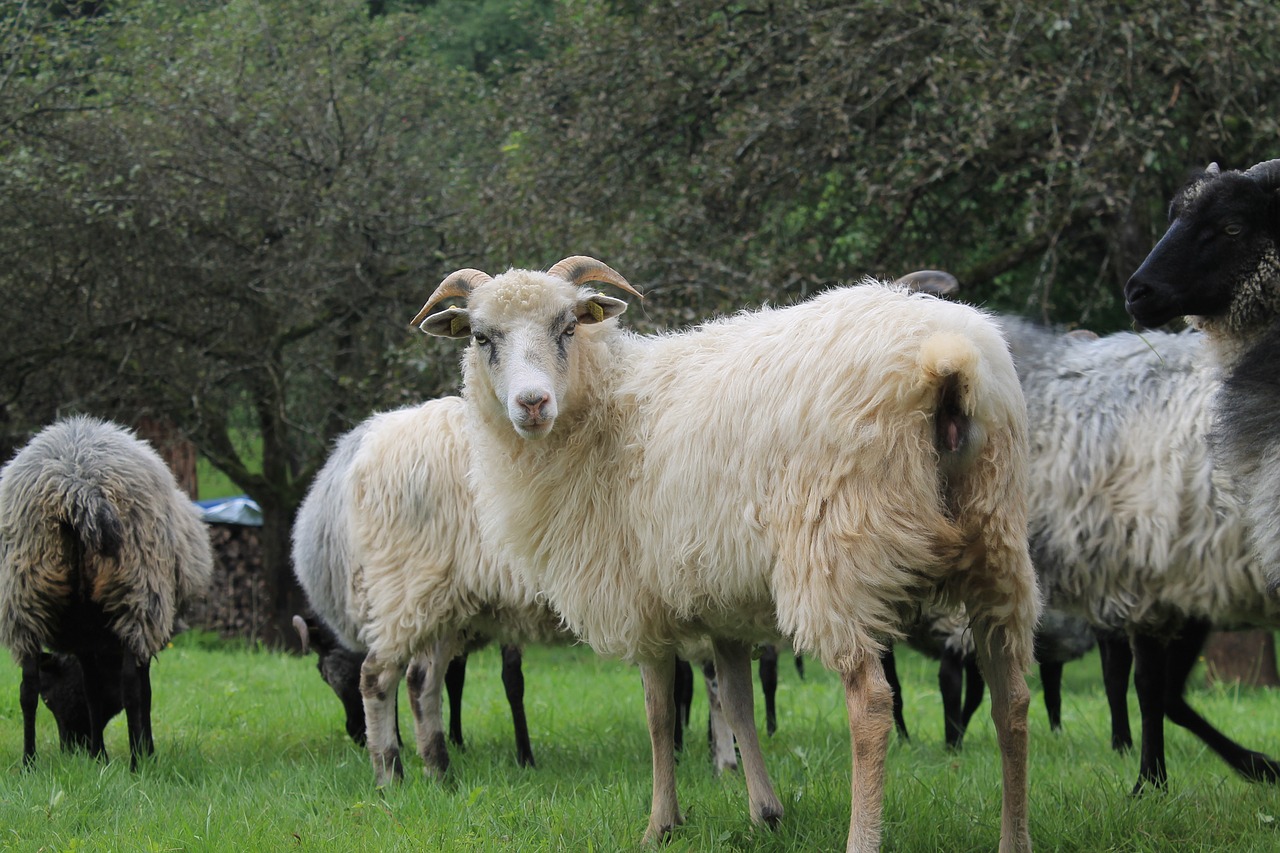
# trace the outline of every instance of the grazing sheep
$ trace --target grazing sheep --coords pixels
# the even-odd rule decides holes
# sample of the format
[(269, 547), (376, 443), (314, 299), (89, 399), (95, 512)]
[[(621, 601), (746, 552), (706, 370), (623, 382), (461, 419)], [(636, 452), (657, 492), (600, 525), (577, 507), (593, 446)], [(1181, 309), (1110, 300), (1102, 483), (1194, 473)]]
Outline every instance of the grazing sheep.
[[(373, 416), (340, 438), (299, 510), (293, 533), (293, 568), (316, 616), (333, 631), (343, 648), (364, 653), (359, 684), (369, 753), (378, 786), (403, 776), (394, 711), (397, 687), (406, 670), (418, 749), (429, 775), (442, 775), (448, 767), (441, 700), (447, 665), (476, 637), (493, 638), (504, 644), (567, 641), (557, 616), (516, 578), (506, 564), (492, 558), (481, 546), (465, 475), (468, 442), (462, 429), (463, 402), (457, 398), (444, 398)], [(523, 714), (523, 677), (516, 683), (505, 678), (517, 734), (517, 761), (522, 767), (534, 764)]]
[(106, 758), (101, 731), (113, 712), (112, 682), (118, 682), (128, 725), (131, 767), (154, 750), (151, 720), (150, 659), (169, 642), (180, 610), (208, 587), (213, 559), (207, 531), (194, 506), (177, 487), (173, 476), (153, 449), (121, 426), (79, 415), (55, 423), (41, 431), (0, 472), (0, 644), (7, 646), (23, 669), (20, 696), (24, 725), (23, 763), (30, 765), (35, 755), (35, 718), (42, 649), (75, 655), (82, 669), (87, 706), (90, 755)]
[[(581, 285), (602, 280), (636, 293), (619, 274), (593, 258), (574, 257), (544, 272), (513, 269), (496, 278), (468, 269), (448, 276), (413, 321), (429, 334), (473, 339), (463, 358), (474, 495), (487, 539), (503, 544), (532, 583), (596, 651), (640, 663), (653, 753), (653, 799), (646, 839), (658, 839), (681, 821), (674, 780), (672, 675), (676, 651), (710, 636), (723, 706), (741, 751), (753, 820), (773, 825), (783, 814), (764, 765), (751, 711), (750, 656), (752, 645), (784, 636), (840, 673), (846, 688), (853, 759), (849, 850), (877, 848), (891, 699), (878, 654), (915, 602), (934, 594), (966, 603), (973, 618), (976, 647), (993, 690), (993, 713), (1004, 761), (1002, 850), (1028, 850), (1026, 767), (1027, 668), (1039, 600), (1027, 549), (1025, 519), (1025, 410), (1004, 341), (980, 311), (875, 283), (836, 289), (794, 307), (743, 313), (679, 334), (639, 337), (610, 323), (627, 305)], [(467, 305), (431, 312), (448, 297), (463, 297)]]
[[(343, 705), (346, 732), (356, 744), (363, 747), (366, 743), (364, 708), (359, 686), (360, 668), (366, 654), (343, 646), (329, 627), (315, 616), (293, 615), (292, 622), (299, 637), (303, 654), (307, 654), (313, 647), (317, 654), (317, 668), (322, 678), (330, 687)], [(397, 722), (396, 742), (402, 742), (399, 734)]]
[(99, 657), (98, 662), (103, 676), (102, 681), (104, 692), (101, 709), (102, 715), (96, 725), (90, 718), (83, 671), (75, 655), (41, 652), (39, 656), (39, 694), (54, 718), (58, 728), (60, 745), (64, 751), (89, 750), (94, 739), (95, 729), (99, 740), (106, 724), (123, 709), (120, 678), (122, 656)]
[[(295, 615), (292, 620), (305, 654), (314, 648), (317, 653), (317, 666), (322, 678), (332, 689), (343, 705), (346, 732), (358, 746), (366, 746), (366, 736), (363, 698), (360, 692), (360, 670), (366, 654), (343, 647), (329, 627), (314, 616)], [(502, 645), (501, 652), (503, 662), (502, 679), (514, 721), (517, 750), (517, 762), (522, 766), (533, 766), (534, 762), (528, 734), (523, 698), (522, 651), (517, 645)], [(465, 683), (465, 671), (468, 655), (489, 642), (482, 638), (478, 643), (473, 643), (450, 661), (444, 679), (450, 707), (449, 742), (460, 748), (464, 746), (461, 719), (462, 696)], [(397, 715), (396, 742), (403, 744), (399, 731)]]

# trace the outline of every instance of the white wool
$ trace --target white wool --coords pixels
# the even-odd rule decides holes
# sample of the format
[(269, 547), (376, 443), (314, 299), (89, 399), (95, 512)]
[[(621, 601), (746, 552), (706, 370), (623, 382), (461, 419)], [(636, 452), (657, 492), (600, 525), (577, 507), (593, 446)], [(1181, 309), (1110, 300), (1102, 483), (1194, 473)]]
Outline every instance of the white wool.
[[(494, 389), (485, 358), (474, 344), (463, 357), (473, 450), (472, 483), (486, 536), (500, 543), (581, 636), (602, 654), (651, 660), (704, 635), (755, 641), (786, 635), (802, 650), (839, 669), (879, 650), (881, 639), (898, 635), (903, 615), (916, 602), (942, 589), (1008, 629), (1016, 658), (1027, 664), (1039, 599), (1025, 546), (1025, 411), (1005, 343), (987, 316), (974, 309), (872, 283), (833, 290), (798, 306), (737, 314), (684, 333), (642, 337), (619, 330), (613, 322), (578, 327), (566, 367), (553, 373), (559, 410), (552, 433), (536, 441), (520, 438), (507, 417), (508, 388)], [(511, 305), (521, 300), (529, 328), (569, 311), (585, 291), (542, 273), (514, 270), (473, 289), (467, 304), (474, 329), (511, 321)], [(959, 368), (976, 448), (944, 486), (932, 422), (941, 372)], [(966, 548), (981, 540), (987, 561), (961, 559)]]
[(508, 564), (494, 559), (481, 545), (473, 505), (466, 484), (467, 446), (461, 427), (463, 405), (461, 399), (449, 397), (370, 417), (340, 440), (299, 511), (293, 534), (295, 571), (314, 611), (352, 648), (374, 652), (380, 660), (403, 665), (447, 634), (483, 635), (501, 642), (545, 642), (565, 639), (557, 616), (518, 581)]

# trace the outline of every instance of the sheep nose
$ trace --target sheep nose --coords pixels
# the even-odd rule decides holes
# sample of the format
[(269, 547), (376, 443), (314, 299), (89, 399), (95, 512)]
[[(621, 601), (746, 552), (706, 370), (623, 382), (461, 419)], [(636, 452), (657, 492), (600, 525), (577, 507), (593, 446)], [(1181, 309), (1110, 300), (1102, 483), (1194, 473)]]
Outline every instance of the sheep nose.
[(517, 402), (520, 407), (527, 411), (530, 417), (536, 419), (541, 418), (543, 408), (550, 400), (550, 396), (547, 392), (530, 391), (526, 391), (517, 396)]

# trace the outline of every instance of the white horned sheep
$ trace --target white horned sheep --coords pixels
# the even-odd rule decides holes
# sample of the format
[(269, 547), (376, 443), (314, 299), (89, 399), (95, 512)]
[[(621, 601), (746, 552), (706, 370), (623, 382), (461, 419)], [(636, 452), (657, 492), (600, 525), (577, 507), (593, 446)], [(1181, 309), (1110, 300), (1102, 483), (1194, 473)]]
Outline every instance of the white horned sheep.
[(214, 563), (207, 530), (192, 502), (178, 489), (174, 477), (154, 450), (121, 426), (90, 417), (76, 415), (42, 429), (0, 472), (0, 643), (9, 648), (22, 669), (20, 698), (24, 727), (23, 761), (29, 765), (35, 758), (35, 721), (43, 649), (73, 655), (82, 668), (90, 755), (106, 759), (102, 730), (117, 708), (115, 690), (126, 712), (131, 767), (155, 751), (151, 720), (150, 660), (169, 642), (181, 610), (207, 589)]
[[(403, 776), (395, 719), (395, 696), (406, 670), (417, 745), (428, 775), (441, 776), (449, 767), (441, 703), (447, 665), (477, 635), (506, 643), (566, 641), (558, 617), (512, 574), (510, 568), (482, 547), (465, 476), (468, 453), (462, 428), (463, 402), (449, 397), (372, 416), (339, 439), (300, 508), (293, 530), (293, 567), (312, 609), (346, 649), (364, 653), (359, 682), (368, 751), (379, 786)], [(526, 728), (516, 719), (518, 761), (533, 764)]]
[[(1132, 645), (1135, 685), (1142, 721), (1139, 774), (1133, 792), (1167, 785), (1164, 718), (1188, 729), (1248, 780), (1277, 781), (1280, 767), (1272, 758), (1234, 743), (1191, 708), (1184, 695), (1186, 683), (1211, 628), (1279, 625), (1280, 602), (1267, 594), (1267, 567), (1251, 552), (1239, 485), (1213, 462), (1206, 439), (1212, 430), (1213, 401), (1221, 385), (1218, 372), (1206, 357), (1208, 336), (1194, 333), (1118, 333), (1097, 338), (1075, 336), (1012, 317), (1000, 317), (1027, 401), (1031, 449), (1030, 540), (1047, 606), (1079, 614), (1100, 631), (1127, 633)], [(1113, 720), (1113, 745), (1120, 746), (1115, 725), (1122, 716), (1128, 659), (1119, 643), (1103, 643), (1103, 653), (1122, 659), (1103, 662)]]
[[(774, 825), (783, 813), (764, 764), (751, 711), (750, 653), (753, 643), (785, 637), (840, 673), (845, 686), (853, 753), (848, 850), (877, 849), (892, 698), (878, 656), (916, 600), (936, 594), (966, 604), (972, 615), (978, 653), (992, 688), (992, 710), (1003, 758), (1002, 850), (1029, 850), (1026, 763), (1027, 669), (1040, 599), (1026, 546), (1025, 409), (1004, 340), (985, 314), (973, 309), (876, 283), (834, 289), (797, 306), (743, 313), (676, 334), (639, 337), (611, 322), (628, 304), (582, 285), (597, 280), (637, 294), (621, 275), (596, 259), (577, 256), (542, 272), (514, 269), (494, 278), (474, 269), (448, 275), (413, 321), (429, 334), (472, 339), (463, 357), (474, 493), (487, 538), (504, 546), (530, 581), (596, 651), (640, 664), (653, 754), (653, 796), (646, 839), (658, 839), (682, 821), (674, 785), (672, 675), (676, 650), (710, 637), (724, 710), (740, 747), (753, 821)], [(434, 310), (449, 297), (465, 298), (465, 306)]]

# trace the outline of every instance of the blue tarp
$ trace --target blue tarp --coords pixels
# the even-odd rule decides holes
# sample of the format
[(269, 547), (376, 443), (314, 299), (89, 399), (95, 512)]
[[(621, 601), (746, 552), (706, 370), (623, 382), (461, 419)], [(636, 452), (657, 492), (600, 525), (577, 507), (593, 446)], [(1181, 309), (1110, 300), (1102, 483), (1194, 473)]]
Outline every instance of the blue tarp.
[(204, 522), (211, 523), (235, 524), (247, 526), (262, 526), (262, 513), (255, 501), (244, 495), (232, 497), (203, 500), (195, 502), (201, 512)]

